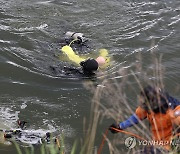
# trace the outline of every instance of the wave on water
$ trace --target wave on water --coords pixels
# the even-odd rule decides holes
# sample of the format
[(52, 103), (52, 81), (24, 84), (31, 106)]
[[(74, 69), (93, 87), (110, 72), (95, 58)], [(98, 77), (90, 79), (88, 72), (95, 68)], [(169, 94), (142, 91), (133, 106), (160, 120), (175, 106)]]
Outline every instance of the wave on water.
[(17, 31), (24, 32), (29, 31), (42, 30), (46, 28), (48, 28), (48, 24), (42, 24), (42, 25), (35, 27), (27, 27), (23, 28), (15, 29)]

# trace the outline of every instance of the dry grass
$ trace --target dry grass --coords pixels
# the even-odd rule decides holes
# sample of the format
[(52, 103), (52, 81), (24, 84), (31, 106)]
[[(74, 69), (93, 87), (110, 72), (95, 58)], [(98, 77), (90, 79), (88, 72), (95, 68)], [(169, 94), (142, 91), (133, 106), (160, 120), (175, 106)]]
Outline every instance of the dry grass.
[[(104, 121), (109, 119), (113, 122), (119, 123), (121, 121), (125, 120), (129, 116), (134, 113), (135, 109), (138, 105), (136, 98), (140, 91), (142, 91), (145, 85), (149, 85), (156, 86), (163, 89), (164, 87), (163, 79), (164, 75), (164, 70), (165, 70), (161, 64), (162, 59), (162, 55), (157, 56), (153, 49), (150, 53), (152, 61), (151, 66), (144, 66), (145, 60), (144, 62), (141, 54), (137, 54), (135, 62), (131, 68), (123, 67), (119, 68), (119, 70), (111, 76), (99, 82), (99, 86), (94, 86), (93, 83), (85, 83), (85, 87), (95, 93), (92, 102), (91, 110), (90, 121), (87, 132), (83, 141), (83, 149), (82, 153), (90, 154), (97, 153), (97, 149), (95, 149), (95, 140), (96, 132), (100, 123)], [(128, 149), (124, 148), (124, 140), (129, 136), (120, 133), (116, 135), (108, 135), (111, 137), (106, 139), (110, 154), (115, 154), (126, 153)], [(139, 123), (139, 124), (127, 129), (129, 131), (139, 135), (147, 140), (151, 140), (151, 134), (149, 125), (144, 121)], [(131, 149), (128, 153), (138, 153), (140, 147), (136, 146), (136, 148)], [(134, 97), (133, 100), (128, 98), (132, 93)], [(162, 151), (164, 154), (164, 150), (159, 150)]]

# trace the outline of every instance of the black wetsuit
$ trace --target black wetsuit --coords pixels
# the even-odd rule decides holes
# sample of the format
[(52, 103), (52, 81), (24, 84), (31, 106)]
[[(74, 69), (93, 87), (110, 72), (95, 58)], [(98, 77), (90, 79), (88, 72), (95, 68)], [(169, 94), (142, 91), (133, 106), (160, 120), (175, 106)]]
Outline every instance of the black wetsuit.
[(84, 77), (86, 78), (89, 77), (87, 78), (91, 77), (95, 77), (95, 73), (93, 72), (84, 71), (82, 67), (66, 66), (65, 66), (62, 68), (61, 68), (57, 66), (50, 66), (50, 68), (51, 72), (57, 76), (61, 76), (62, 74), (70, 77), (76, 77), (80, 78), (78, 77)]
[(93, 72), (97, 71), (98, 67), (98, 64), (96, 60), (91, 58), (88, 59), (84, 61), (80, 62), (80, 67), (68, 66), (64, 66), (62, 69), (62, 66), (50, 66), (50, 68), (53, 74), (55, 74), (57, 76), (60, 74), (62, 74), (75, 77), (94, 77), (95, 75), (95, 73)]

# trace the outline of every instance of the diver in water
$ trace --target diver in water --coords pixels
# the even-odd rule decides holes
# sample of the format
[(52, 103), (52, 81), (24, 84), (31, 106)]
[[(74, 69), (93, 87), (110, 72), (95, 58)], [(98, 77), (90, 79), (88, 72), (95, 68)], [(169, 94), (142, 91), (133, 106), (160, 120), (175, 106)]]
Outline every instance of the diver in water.
[(76, 73), (76, 74), (78, 73), (85, 76), (94, 76), (96, 71), (98, 70), (98, 68), (104, 64), (105, 64), (105, 59), (103, 57), (99, 57), (95, 59), (91, 58), (89, 58), (85, 60), (80, 62), (79, 65), (82, 66), (77, 68), (71, 67), (64, 67), (64, 69), (66, 72), (67, 74), (67, 72), (72, 73)]
[[(164, 149), (169, 150), (170, 150), (171, 146), (170, 144), (173, 137), (175, 135), (173, 130), (173, 126), (176, 126), (178, 129), (180, 125), (180, 101), (179, 101), (168, 94), (168, 93), (161, 90), (159, 88), (148, 85), (148, 86), (143, 89), (138, 97), (140, 104), (135, 113), (126, 120), (117, 124), (112, 124), (109, 128), (109, 129), (112, 133), (116, 133), (119, 132), (114, 129), (114, 128), (118, 129), (123, 130), (136, 124), (138, 124), (140, 120), (148, 119), (149, 123), (150, 123), (152, 132), (153, 140), (157, 143), (163, 142), (168, 144), (162, 145)], [(177, 130), (176, 134), (177, 136), (179, 130)]]
[(76, 43), (77, 41), (77, 44), (85, 45), (85, 43), (89, 40), (87, 39), (86, 39), (83, 33), (80, 33), (72, 32), (69, 31), (65, 33), (66, 38), (65, 39), (66, 43), (69, 44), (70, 44), (71, 41), (72, 43), (73, 39)]
[(11, 130), (0, 130), (4, 132), (4, 138), (10, 141), (16, 141), (22, 144), (37, 145), (44, 143), (50, 143), (51, 139), (52, 141), (53, 139), (56, 144), (57, 138), (52, 139), (52, 134), (50, 132), (46, 132), (46, 133), (39, 130), (28, 130), (24, 128), (26, 128), (25, 125), (27, 122), (18, 120), (18, 125), (19, 129)]
[(66, 45), (67, 45), (71, 44), (72, 48), (78, 52), (82, 54), (83, 52), (83, 54), (88, 53), (91, 51), (92, 45), (90, 45), (90, 43), (89, 39), (86, 38), (83, 33), (80, 33), (68, 31), (68, 32), (65, 33), (65, 37), (62, 39), (58, 41), (58, 44), (62, 47)]
[(4, 138), (9, 140), (10, 141), (14, 141), (24, 144), (36, 145), (44, 143), (50, 143), (50, 133), (48, 132), (45, 134), (37, 130), (21, 130), (17, 129), (15, 130), (9, 131), (5, 131), (4, 136)]
[[(70, 60), (77, 65), (79, 66), (77, 67), (70, 67), (66, 66), (61, 70), (56, 67), (50, 66), (51, 70), (56, 74), (63, 72), (68, 75), (74, 74), (72, 75), (78, 75), (83, 76), (90, 77), (94, 76), (96, 71), (100, 68), (103, 68), (109, 65), (109, 63), (110, 59), (108, 55), (108, 51), (105, 49), (101, 49), (99, 52), (99, 56), (96, 58), (83, 58), (74, 52), (73, 47), (72, 49), (71, 44), (77, 44), (82, 45), (87, 41), (83, 35), (82, 33), (67, 32), (66, 35), (67, 36), (69, 41), (66, 41), (66, 42), (70, 43), (63, 46), (62, 46), (61, 50), (68, 58)], [(71, 39), (71, 43), (70, 41)]]

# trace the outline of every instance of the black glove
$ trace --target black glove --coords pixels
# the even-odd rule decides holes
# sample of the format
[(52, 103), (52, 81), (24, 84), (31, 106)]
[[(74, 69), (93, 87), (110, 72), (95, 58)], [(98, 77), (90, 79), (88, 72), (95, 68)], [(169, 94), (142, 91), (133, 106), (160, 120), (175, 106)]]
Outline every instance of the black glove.
[(111, 133), (116, 134), (114, 133), (118, 133), (119, 132), (115, 130), (112, 128), (120, 129), (119, 125), (113, 123), (113, 124), (109, 126), (109, 131), (110, 129)]
[(18, 120), (17, 122), (19, 127), (22, 129), (24, 128), (26, 123), (28, 123), (26, 121), (22, 121)]
[(82, 67), (85, 65), (86, 61), (85, 59), (85, 61), (81, 61), (80, 64)]

